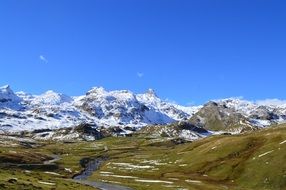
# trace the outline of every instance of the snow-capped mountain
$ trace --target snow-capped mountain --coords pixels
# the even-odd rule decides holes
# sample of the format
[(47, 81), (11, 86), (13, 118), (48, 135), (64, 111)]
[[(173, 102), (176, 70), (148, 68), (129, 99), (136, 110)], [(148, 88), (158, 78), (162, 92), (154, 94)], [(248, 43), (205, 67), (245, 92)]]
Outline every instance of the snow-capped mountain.
[[(238, 132), (259, 128), (286, 121), (286, 105), (265, 105), (253, 102), (235, 98), (218, 100), (213, 101), (201, 106), (186, 107), (160, 99), (153, 90), (149, 89), (146, 93), (140, 94), (135, 94), (127, 90), (122, 90), (108, 91), (101, 87), (95, 87), (90, 90), (84, 95), (76, 97), (70, 97), (66, 95), (52, 91), (48, 91), (41, 95), (33, 95), (23, 92), (14, 93), (8, 85), (0, 88), (0, 132), (9, 132), (30, 131), (48, 129), (58, 129), (74, 127), (83, 124), (87, 124), (99, 129), (103, 128), (106, 129), (112, 128), (117, 133), (123, 133), (127, 134), (137, 129), (147, 126), (161, 126), (169, 124), (175, 124), (179, 121), (190, 122), (190, 126), (194, 126), (206, 130), (215, 131)], [(175, 128), (178, 134), (179, 128)]]
[(15, 94), (11, 89), (9, 85), (6, 85), (0, 88), (0, 108), (10, 107), (15, 109), (18, 108), (19, 108), (19, 103), (20, 103), (22, 99)]
[(174, 122), (176, 118), (168, 116), (166, 113), (158, 111), (160, 108), (154, 109), (153, 107), (149, 106), (138, 100), (138, 96), (129, 91), (125, 90), (113, 91), (108, 92), (101, 88), (94, 88), (87, 92), (85, 96), (82, 96), (75, 99), (74, 103), (73, 103), (75, 107), (91, 116), (94, 116), (95, 122), (105, 126), (116, 126), (120, 125), (129, 126), (143, 126), (151, 124), (164, 124)]
[(31, 102), (32, 105), (40, 105), (38, 106), (45, 105), (49, 105), (47, 106), (55, 105), (59, 105), (65, 103), (69, 103), (73, 101), (74, 100), (70, 97), (66, 95), (58, 93), (55, 92), (50, 90), (39, 96), (34, 96), (34, 97)]
[(150, 89), (145, 93), (143, 94), (138, 94), (137, 97), (138, 101), (145, 105), (149, 108), (157, 112), (161, 112), (166, 114), (169, 118), (172, 118), (178, 121), (186, 119), (193, 115), (197, 110), (198, 112), (198, 107), (186, 107), (178, 105), (165, 101), (161, 100), (156, 94), (154, 90)]
[(196, 107), (190, 109), (196, 110), (188, 120), (188, 121), (177, 122), (169, 125), (153, 126), (149, 126), (142, 129), (141, 132), (152, 136), (173, 137), (182, 138), (186, 140), (193, 140), (214, 134), (236, 134), (256, 130), (273, 125), (286, 122), (285, 108), (280, 105), (265, 105), (252, 102), (237, 98), (232, 98), (228, 99), (216, 100), (206, 103), (205, 105)]
[(275, 124), (284, 123), (286, 119), (285, 111), (286, 109), (280, 106), (267, 105), (263, 105), (248, 101), (237, 98), (231, 98), (229, 99), (215, 100), (207, 103), (192, 116), (189, 120), (193, 125), (198, 126), (205, 129), (213, 131), (222, 131), (234, 133), (240, 133), (245, 131), (254, 130), (265, 127)]
[(249, 101), (244, 100), (235, 98), (231, 99), (226, 99), (218, 101), (217, 102), (218, 104), (223, 106), (227, 108), (233, 109), (236, 112), (241, 114), (250, 120), (251, 122), (260, 126), (270, 125), (274, 123), (283, 123), (286, 119), (286, 109), (285, 105), (276, 105), (266, 104), (264, 105), (260, 103), (256, 103)]
[[(77, 126), (82, 123), (89, 123), (99, 127), (127, 127), (136, 128), (148, 125), (167, 124), (175, 122), (192, 116), (185, 112), (177, 106), (162, 100), (156, 96), (154, 92), (149, 91), (144, 94), (138, 95), (126, 90), (106, 91), (103, 87), (93, 88), (84, 95), (77, 97), (72, 97), (51, 91), (48, 91), (41, 95), (33, 95), (23, 92), (14, 93), (9, 86), (0, 87), (0, 126), (2, 131), (18, 131), (44, 129), (53, 129)], [(179, 106), (187, 110), (187, 107)]]

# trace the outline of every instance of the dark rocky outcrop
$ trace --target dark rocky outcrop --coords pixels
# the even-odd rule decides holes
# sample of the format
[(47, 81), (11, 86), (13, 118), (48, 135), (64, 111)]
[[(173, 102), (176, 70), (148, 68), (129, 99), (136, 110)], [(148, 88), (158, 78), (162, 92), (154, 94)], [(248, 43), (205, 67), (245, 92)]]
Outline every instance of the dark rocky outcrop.
[(219, 104), (215, 102), (210, 102), (206, 104), (195, 114), (195, 115), (190, 118), (189, 122), (195, 126), (208, 130), (217, 131), (229, 131), (240, 130), (246, 127), (249, 127), (247, 123), (247, 118), (245, 117), (241, 114), (223, 104)]

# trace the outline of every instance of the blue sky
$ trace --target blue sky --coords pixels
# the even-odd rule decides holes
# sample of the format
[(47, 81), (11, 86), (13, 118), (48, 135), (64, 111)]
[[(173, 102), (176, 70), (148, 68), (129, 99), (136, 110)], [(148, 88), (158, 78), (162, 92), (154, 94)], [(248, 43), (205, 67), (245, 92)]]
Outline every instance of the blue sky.
[(50, 89), (70, 95), (78, 95), (83, 94), (93, 86), (102, 86), (109, 90), (120, 89), (128, 89), (136, 93), (143, 92), (149, 88), (155, 89), (160, 97), (169, 99), (182, 104), (200, 104), (212, 99), (242, 96), (246, 99), (255, 100), (270, 98), (285, 99), (286, 95), (285, 83), (286, 63), (286, 1), (280, 0), (152, 0), (27, 0), (0, 1), (0, 66), (1, 70), (0, 79), (1, 84), (10, 84), (15, 91), (22, 90), (33, 93), (38, 94)]

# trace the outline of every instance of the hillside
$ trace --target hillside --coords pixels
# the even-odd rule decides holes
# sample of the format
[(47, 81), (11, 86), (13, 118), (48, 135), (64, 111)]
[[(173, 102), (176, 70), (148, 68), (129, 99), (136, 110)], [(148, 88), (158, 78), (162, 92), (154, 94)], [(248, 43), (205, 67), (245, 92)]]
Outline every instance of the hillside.
[[(186, 142), (179, 139), (163, 137), (151, 138), (142, 134), (132, 137), (117, 138), (113, 137), (91, 142), (63, 143), (52, 141), (38, 141), (5, 136), (1, 136), (0, 156), (1, 162), (0, 168), (1, 172), (0, 186), (11, 189), (23, 188), (30, 189), (66, 189), (63, 187), (86, 189), (90, 188), (71, 181), (66, 180), (79, 172), (86, 165), (88, 160), (104, 158), (103, 162), (98, 170), (91, 173), (87, 180), (97, 182), (116, 184), (138, 190), (173, 189), (208, 190), (231, 189), (247, 190), (251, 189), (272, 190), (286, 190), (286, 167), (284, 163), (286, 158), (286, 125), (279, 125), (268, 129), (237, 135), (216, 135), (191, 142)], [(49, 160), (54, 158), (59, 158), (49, 165), (41, 164), (44, 160)], [(16, 168), (11, 172), (10, 167)], [(11, 163), (8, 169), (7, 163)], [(86, 180), (81, 183), (88, 183)]]

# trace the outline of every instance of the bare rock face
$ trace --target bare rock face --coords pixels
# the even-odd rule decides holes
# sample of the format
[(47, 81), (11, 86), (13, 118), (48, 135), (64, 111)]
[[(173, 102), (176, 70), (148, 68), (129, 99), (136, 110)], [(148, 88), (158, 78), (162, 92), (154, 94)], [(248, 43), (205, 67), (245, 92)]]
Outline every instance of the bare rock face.
[(103, 133), (98, 129), (96, 125), (87, 123), (83, 123), (76, 126), (72, 127), (57, 129), (53, 130), (49, 129), (35, 130), (30, 133), (30, 136), (35, 139), (41, 139), (61, 141), (75, 141), (79, 140), (92, 141), (100, 139), (104, 137)]
[(210, 102), (206, 104), (188, 121), (194, 125), (203, 128), (207, 130), (216, 131), (229, 131), (231, 132), (240, 131), (251, 126), (248, 121), (247, 118), (240, 113), (237, 112), (233, 109), (228, 107), (224, 104), (222, 104), (214, 102)]
[(198, 139), (211, 135), (211, 133), (207, 130), (196, 126), (190, 123), (185, 121), (180, 121), (182, 122), (177, 122), (172, 124), (166, 125), (149, 126), (145, 127), (138, 131), (139, 134), (143, 134), (149, 136), (154, 137), (173, 138), (177, 138), (189, 141), (197, 140)]
[(252, 111), (250, 117), (251, 118), (255, 119), (268, 120), (275, 120), (279, 119), (279, 115), (276, 113), (265, 106), (259, 106), (259, 107)]

